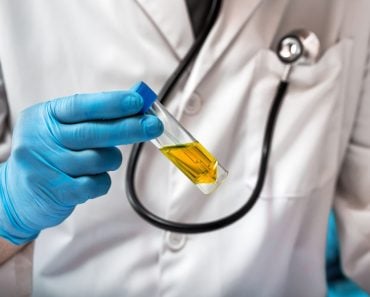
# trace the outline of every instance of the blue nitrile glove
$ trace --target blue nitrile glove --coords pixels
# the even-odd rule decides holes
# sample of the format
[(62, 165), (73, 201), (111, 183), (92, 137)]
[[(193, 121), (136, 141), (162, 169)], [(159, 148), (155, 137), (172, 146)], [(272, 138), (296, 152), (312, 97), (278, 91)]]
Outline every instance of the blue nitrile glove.
[(326, 274), (328, 280), (333, 280), (342, 277), (341, 266), (340, 268), (339, 249), (339, 244), (337, 235), (337, 231), (334, 213), (332, 210), (329, 217), (328, 226), (327, 236), (326, 251)]
[(336, 224), (334, 212), (332, 211), (330, 214), (328, 228), (326, 251), (326, 275), (328, 288), (327, 297), (370, 297), (367, 293), (361, 289), (354, 283), (345, 277), (342, 271), (340, 261), (340, 257), (339, 244)]
[(22, 244), (35, 238), (42, 229), (59, 224), (70, 215), (76, 205), (107, 193), (111, 183), (108, 171), (116, 170), (121, 165), (122, 157), (117, 145), (146, 141), (160, 135), (163, 130), (162, 124), (156, 117), (147, 115), (136, 115), (143, 107), (143, 99), (133, 91), (117, 91), (104, 93), (80, 95), (58, 99), (33, 106), (22, 113), (14, 130), (11, 155), (8, 160), (0, 166), (0, 235), (15, 244)]

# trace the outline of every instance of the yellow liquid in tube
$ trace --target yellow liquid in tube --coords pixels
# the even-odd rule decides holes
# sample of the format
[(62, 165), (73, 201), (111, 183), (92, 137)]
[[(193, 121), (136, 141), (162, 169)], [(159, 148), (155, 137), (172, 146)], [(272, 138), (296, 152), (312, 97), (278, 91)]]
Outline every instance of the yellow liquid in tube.
[(170, 146), (165, 146), (159, 150), (170, 160), (195, 184), (212, 184), (216, 182), (217, 178), (217, 169), (218, 161), (198, 142), (194, 142), (185, 144)]

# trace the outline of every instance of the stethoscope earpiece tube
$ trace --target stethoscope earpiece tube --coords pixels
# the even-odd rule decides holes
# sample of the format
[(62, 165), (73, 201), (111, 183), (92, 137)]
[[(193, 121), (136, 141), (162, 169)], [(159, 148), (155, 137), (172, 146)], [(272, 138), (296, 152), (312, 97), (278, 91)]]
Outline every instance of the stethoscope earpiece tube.
[[(145, 220), (149, 223), (157, 227), (168, 231), (187, 234), (208, 232), (217, 230), (227, 226), (235, 222), (241, 218), (251, 210), (259, 198), (262, 191), (266, 176), (275, 127), (280, 110), (289, 85), (289, 76), (293, 65), (302, 62), (307, 63), (311, 62), (317, 58), (319, 50), (319, 44), (318, 39), (314, 33), (306, 30), (296, 30), (282, 38), (279, 43), (277, 51), (278, 56), (281, 61), (286, 64), (286, 68), (279, 83), (269, 111), (267, 122), (265, 127), (258, 176), (253, 190), (249, 198), (244, 205), (234, 212), (220, 219), (209, 222), (190, 224), (167, 220), (158, 216), (146, 208), (139, 199), (135, 187), (135, 175), (138, 161), (143, 144), (134, 144), (128, 161), (126, 177), (126, 192), (128, 201), (136, 212)], [(203, 31), (199, 37), (164, 86), (159, 94), (158, 99), (163, 103), (168, 99), (171, 92), (180, 78), (190, 64), (195, 58), (205, 40), (213, 26), (221, 9), (222, 0), (214, 0)]]
[[(145, 220), (151, 224), (160, 228), (170, 231), (188, 233), (199, 233), (197, 232), (185, 232), (188, 226), (192, 226), (192, 224), (184, 224), (168, 221), (154, 214), (144, 207), (137, 195), (135, 187), (135, 177), (138, 160), (144, 144), (140, 143), (132, 146), (132, 149), (128, 161), (126, 175), (126, 195), (130, 204), (137, 213)], [(188, 52), (162, 88), (158, 96), (158, 100), (164, 104), (170, 96), (171, 91), (173, 90), (176, 84), (191, 63), (196, 57), (210, 32), (218, 18), (222, 5), (223, 0), (213, 0), (203, 29)]]

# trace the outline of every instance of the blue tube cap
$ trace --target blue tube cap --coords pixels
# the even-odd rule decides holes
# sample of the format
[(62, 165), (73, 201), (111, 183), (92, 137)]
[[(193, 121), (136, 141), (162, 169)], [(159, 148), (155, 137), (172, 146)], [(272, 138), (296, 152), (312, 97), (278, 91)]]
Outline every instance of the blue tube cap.
[(145, 83), (141, 81), (142, 82), (138, 82), (131, 90), (139, 94), (143, 98), (144, 102), (144, 103), (143, 107), (139, 113), (144, 113), (151, 107), (153, 103), (157, 98), (157, 94)]

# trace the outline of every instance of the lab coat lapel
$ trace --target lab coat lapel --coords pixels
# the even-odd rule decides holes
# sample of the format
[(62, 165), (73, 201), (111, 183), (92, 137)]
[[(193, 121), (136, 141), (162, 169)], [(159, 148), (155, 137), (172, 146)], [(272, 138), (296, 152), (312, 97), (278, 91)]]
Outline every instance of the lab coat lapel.
[(232, 44), (233, 40), (237, 37), (238, 33), (258, 8), (265, 0), (228, 0), (223, 2), (221, 13), (213, 29), (207, 39), (198, 57), (188, 81), (184, 95), (186, 96), (193, 92), (208, 72), (228, 47)]
[(190, 21), (187, 10), (185, 0), (135, 0), (153, 23), (176, 57), (179, 60), (184, 57), (186, 53), (191, 46), (194, 40)]

